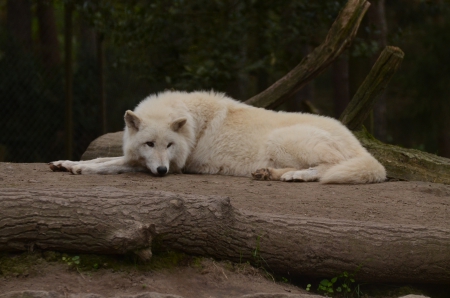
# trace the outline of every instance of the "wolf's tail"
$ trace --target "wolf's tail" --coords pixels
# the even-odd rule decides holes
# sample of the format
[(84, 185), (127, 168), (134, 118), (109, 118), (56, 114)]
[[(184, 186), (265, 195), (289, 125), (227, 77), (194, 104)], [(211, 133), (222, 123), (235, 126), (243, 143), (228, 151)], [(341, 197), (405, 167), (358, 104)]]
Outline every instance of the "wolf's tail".
[(320, 180), (321, 183), (346, 183), (351, 184), (374, 183), (383, 182), (386, 178), (386, 170), (375, 158), (368, 153), (364, 153), (363, 155), (346, 160), (330, 168), (324, 173)]

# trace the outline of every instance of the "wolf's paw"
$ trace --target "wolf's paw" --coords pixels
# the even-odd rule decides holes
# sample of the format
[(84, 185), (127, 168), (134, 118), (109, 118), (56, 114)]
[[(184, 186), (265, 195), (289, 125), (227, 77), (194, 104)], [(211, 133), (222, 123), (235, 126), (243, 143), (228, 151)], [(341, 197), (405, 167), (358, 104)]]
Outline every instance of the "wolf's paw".
[(72, 166), (69, 170), (72, 174), (78, 175), (82, 174), (83, 170), (83, 166), (81, 165), (76, 165)]
[(71, 167), (75, 165), (77, 163), (67, 160), (59, 160), (61, 161), (56, 161), (48, 163), (49, 166), (52, 171), (70, 171)]
[(254, 172), (252, 172), (252, 175), (254, 179), (259, 180), (271, 180), (271, 173), (269, 168), (260, 168), (262, 169), (258, 169)]
[(317, 181), (319, 177), (318, 176), (317, 170), (310, 168), (311, 169), (293, 171), (289, 171), (283, 174), (280, 179), (281, 181), (290, 182), (298, 182), (313, 181)]

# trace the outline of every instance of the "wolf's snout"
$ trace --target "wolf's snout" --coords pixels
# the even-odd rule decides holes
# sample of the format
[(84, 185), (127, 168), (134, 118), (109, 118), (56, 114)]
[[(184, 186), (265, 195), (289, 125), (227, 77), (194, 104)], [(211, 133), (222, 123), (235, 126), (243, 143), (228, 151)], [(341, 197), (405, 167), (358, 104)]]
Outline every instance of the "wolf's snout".
[(157, 171), (160, 176), (162, 176), (166, 174), (167, 172), (167, 167), (163, 166), (159, 166), (158, 168), (157, 166)]

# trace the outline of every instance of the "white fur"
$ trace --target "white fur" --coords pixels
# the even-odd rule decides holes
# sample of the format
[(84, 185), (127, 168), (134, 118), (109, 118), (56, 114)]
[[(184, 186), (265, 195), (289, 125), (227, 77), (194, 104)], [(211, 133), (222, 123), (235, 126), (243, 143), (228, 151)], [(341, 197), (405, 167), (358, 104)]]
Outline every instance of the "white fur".
[(158, 167), (167, 168), (169, 172), (179, 172), (232, 175), (237, 176), (253, 176), (258, 179), (266, 179), (288, 181), (320, 181), (324, 183), (369, 183), (385, 181), (386, 175), (384, 167), (364, 149), (351, 132), (337, 120), (322, 116), (298, 113), (276, 112), (249, 106), (231, 99), (220, 93), (206, 92), (166, 92), (145, 98), (133, 111), (126, 111), (125, 118), (126, 124), (123, 141), (124, 156), (119, 158), (81, 162), (60, 161), (51, 163), (52, 169), (67, 169), (74, 173), (112, 173), (148, 170), (158, 175)]

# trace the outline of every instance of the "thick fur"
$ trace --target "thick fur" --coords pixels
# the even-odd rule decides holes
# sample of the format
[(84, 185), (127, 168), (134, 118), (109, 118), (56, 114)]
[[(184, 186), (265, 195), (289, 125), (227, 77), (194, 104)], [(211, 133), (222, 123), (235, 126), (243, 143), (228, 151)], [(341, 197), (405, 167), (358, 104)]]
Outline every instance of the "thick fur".
[(169, 172), (179, 172), (213, 174), (240, 176), (252, 176), (256, 179), (291, 181), (319, 181), (325, 183), (371, 183), (385, 181), (386, 175), (384, 167), (364, 149), (351, 132), (337, 120), (322, 116), (298, 113), (276, 112), (249, 106), (231, 99), (220, 93), (206, 92), (166, 92), (144, 99), (133, 112), (128, 110), (125, 115), (125, 129), (123, 143), (124, 157), (100, 159), (81, 162), (62, 161), (50, 163), (52, 170), (68, 170), (75, 174), (92, 173), (108, 174), (135, 171), (149, 171), (156, 175), (163, 175)]

